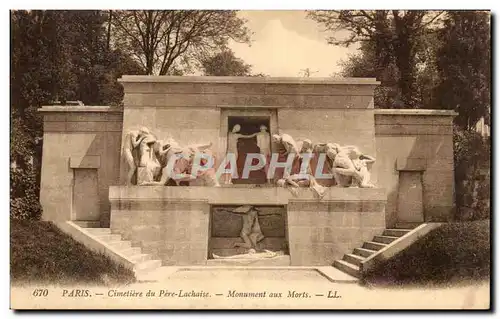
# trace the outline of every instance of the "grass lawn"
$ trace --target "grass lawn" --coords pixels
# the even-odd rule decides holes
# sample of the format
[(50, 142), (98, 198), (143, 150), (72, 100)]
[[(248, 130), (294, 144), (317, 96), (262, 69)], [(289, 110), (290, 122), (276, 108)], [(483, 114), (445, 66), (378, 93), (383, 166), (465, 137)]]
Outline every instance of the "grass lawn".
[(399, 285), (406, 286), (417, 285), (444, 286), (466, 284), (481, 281), (488, 281), (490, 277), (490, 220), (482, 220), (481, 221), (448, 223), (428, 234), (425, 238), (421, 239), (409, 248), (376, 269), (367, 276), (363, 283), (369, 286), (389, 286), (393, 287)]
[(61, 232), (56, 226), (49, 222), (37, 221), (18, 221), (12, 220), (10, 226), (10, 267), (11, 280), (13, 284), (21, 284), (33, 282), (58, 284), (62, 285), (82, 283), (91, 284), (108, 284), (112, 282), (127, 283), (135, 280), (133, 272), (114, 262), (105, 256), (94, 252), (74, 240), (69, 236)]

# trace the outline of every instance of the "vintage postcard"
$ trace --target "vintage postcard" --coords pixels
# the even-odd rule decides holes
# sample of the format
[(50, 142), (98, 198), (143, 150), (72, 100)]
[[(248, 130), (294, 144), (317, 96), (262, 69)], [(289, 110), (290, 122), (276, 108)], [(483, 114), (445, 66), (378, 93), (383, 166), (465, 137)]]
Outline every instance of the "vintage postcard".
[(490, 238), (491, 16), (489, 11), (371, 10), (279, 11), (178, 10), (14, 10), (10, 12), (11, 42), (10, 245), (11, 309), (396, 309), (490, 309)]

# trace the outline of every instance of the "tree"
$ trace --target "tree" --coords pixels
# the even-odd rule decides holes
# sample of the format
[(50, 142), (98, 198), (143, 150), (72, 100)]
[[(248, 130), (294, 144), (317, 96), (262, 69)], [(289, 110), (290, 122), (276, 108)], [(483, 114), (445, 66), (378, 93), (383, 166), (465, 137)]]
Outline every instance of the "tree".
[(401, 94), (398, 85), (399, 72), (393, 60), (387, 61), (384, 68), (380, 68), (378, 62), (373, 44), (369, 42), (361, 43), (359, 53), (350, 55), (348, 59), (340, 62), (341, 69), (340, 76), (343, 77), (371, 77), (376, 78), (382, 83), (374, 90), (374, 103), (376, 107), (385, 108), (403, 108), (404, 105), (401, 99)]
[(198, 10), (140, 10), (136, 11), (113, 11), (114, 40), (116, 46), (122, 48), (139, 62), (145, 74), (167, 75), (176, 70), (191, 66), (194, 61), (202, 61), (215, 51), (224, 49), (230, 39), (239, 42), (249, 42), (249, 31), (245, 26), (245, 20), (238, 17), (236, 11)]
[(491, 71), (490, 58), (491, 54), (490, 29), (490, 16), (488, 12), (460, 11), (453, 11), (448, 13), (448, 17), (444, 23), (444, 27), (438, 34), (441, 45), (437, 53), (437, 68), (440, 80), (435, 92), (436, 98), (436, 104), (446, 109), (456, 110), (459, 114), (454, 120), (462, 129), (469, 129), (483, 116), (488, 116), (489, 108), (491, 104), (490, 95)]
[(135, 74), (140, 71), (135, 62), (128, 58), (119, 50), (107, 50), (106, 33), (103, 24), (107, 16), (100, 11), (34, 11), (11, 11), (11, 152), (11, 213), (13, 218), (35, 218), (39, 216), (40, 210), (38, 203), (42, 139), (42, 119), (37, 110), (40, 106), (58, 100), (63, 104), (68, 100), (80, 99), (86, 104), (120, 104), (124, 93), (115, 79), (124, 73)]
[(232, 50), (227, 49), (212, 56), (203, 60), (201, 63), (204, 75), (209, 76), (251, 76), (251, 65), (247, 64), (241, 59), (236, 57)]
[(371, 66), (377, 78), (382, 78), (384, 72), (388, 67), (395, 66), (397, 70), (396, 83), (401, 102), (397, 107), (414, 108), (419, 107), (415, 89), (416, 79), (417, 54), (423, 36), (431, 29), (442, 16), (442, 12), (433, 12), (417, 10), (379, 10), (375, 11), (359, 10), (343, 10), (339, 11), (312, 11), (307, 15), (330, 31), (348, 30), (349, 34), (348, 38), (329, 37), (328, 42), (332, 44), (349, 46), (355, 43), (363, 43), (365, 49), (370, 50)]

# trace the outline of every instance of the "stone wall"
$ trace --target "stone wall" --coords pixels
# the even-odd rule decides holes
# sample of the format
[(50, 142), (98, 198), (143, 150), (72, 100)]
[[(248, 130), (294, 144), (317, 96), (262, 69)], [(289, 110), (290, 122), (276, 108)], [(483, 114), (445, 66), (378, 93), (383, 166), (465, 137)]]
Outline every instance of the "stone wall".
[(336, 259), (341, 259), (343, 255), (360, 246), (365, 241), (372, 240), (373, 236), (380, 235), (385, 228), (385, 200), (364, 200), (363, 196), (357, 200), (345, 200), (313, 202), (309, 201), (291, 200), (287, 206), (289, 246), (292, 266), (305, 266), (316, 265), (331, 266)]
[[(210, 221), (210, 207), (242, 205), (264, 205), (271, 209), (282, 209), (276, 206), (286, 205), (287, 212), (284, 226), (274, 220), (268, 225), (263, 225), (263, 230), (268, 237), (266, 244), (268, 248), (282, 249), (284, 242), (288, 244), (292, 265), (302, 266), (313, 265), (329, 265), (348, 251), (360, 245), (363, 241), (370, 240), (375, 235), (379, 235), (385, 227), (385, 193), (383, 189), (329, 188), (322, 202), (315, 199), (308, 189), (301, 189), (296, 198), (288, 190), (281, 188), (224, 188), (202, 187), (168, 187), (112, 186), (110, 190), (110, 201), (112, 205), (111, 222), (111, 230), (145, 249), (144, 251), (162, 260), (164, 264), (187, 265), (205, 264), (211, 236), (219, 241), (211, 246), (219, 251), (231, 248), (238, 238), (238, 232), (226, 228), (222, 233), (210, 229), (218, 224)], [(232, 225), (239, 228), (240, 219), (235, 218)]]
[(454, 195), (453, 131), (453, 118), (455, 113), (451, 111), (429, 110), (375, 110), (376, 164), (377, 186), (387, 189), (388, 199), (386, 209), (388, 226), (393, 225), (398, 219), (397, 202), (400, 195), (403, 199), (406, 194), (398, 194), (400, 172), (421, 172), (423, 192), (423, 199), (424, 217), (426, 221), (445, 221), (453, 217)]
[(153, 254), (156, 258), (161, 259), (164, 265), (200, 265), (206, 263), (208, 251), (209, 225), (209, 206), (207, 201), (184, 200), (180, 201), (166, 199), (145, 201), (141, 200), (123, 199), (119, 200), (112, 200), (111, 232), (121, 234), (123, 239), (132, 241), (132, 245), (141, 247), (144, 253)]
[[(119, 181), (118, 167), (120, 162), (120, 147), (122, 127), (122, 111), (105, 106), (44, 106), (40, 110), (44, 117), (43, 154), (40, 197), (43, 208), (42, 219), (51, 221), (84, 220), (93, 220), (108, 219), (110, 210), (108, 195), (108, 189), (110, 185), (116, 185)], [(95, 189), (89, 189), (75, 184), (75, 178), (86, 178), (83, 182), (95, 185)], [(89, 207), (74, 207), (79, 203), (86, 203)], [(77, 193), (73, 193), (76, 186)]]

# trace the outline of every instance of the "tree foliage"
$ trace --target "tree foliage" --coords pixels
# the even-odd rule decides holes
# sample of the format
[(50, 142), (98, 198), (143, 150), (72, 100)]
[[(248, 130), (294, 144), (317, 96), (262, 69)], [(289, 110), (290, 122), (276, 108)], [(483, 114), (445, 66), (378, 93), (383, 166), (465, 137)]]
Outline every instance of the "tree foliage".
[(202, 61), (215, 52), (225, 49), (230, 39), (239, 42), (249, 42), (249, 31), (245, 26), (245, 20), (237, 16), (236, 11), (219, 10), (135, 10), (133, 11), (116, 11), (112, 13), (113, 39), (117, 47), (121, 47), (140, 63), (144, 73), (150, 75), (165, 75), (174, 73), (191, 66), (196, 61)]
[[(357, 43), (362, 43), (362, 49), (370, 52), (366, 61), (370, 62), (372, 71), (379, 78), (387, 79), (387, 69), (398, 71), (391, 74), (392, 78), (396, 85), (398, 96), (392, 98), (395, 107), (402, 108), (418, 108), (418, 103), (416, 85), (416, 81), (418, 53), (422, 46), (422, 40), (435, 25), (442, 15), (442, 12), (434, 12), (418, 10), (343, 10), (339, 11), (309, 11), (309, 17), (321, 24), (329, 31), (348, 31), (347, 37), (334, 36), (327, 39), (330, 44), (347, 46)], [(388, 94), (394, 93), (390, 89)]]
[(443, 108), (455, 110), (459, 113), (455, 121), (460, 127), (466, 129), (474, 126), (478, 119), (489, 114), (490, 102), (491, 67), (490, 16), (488, 12), (462, 12), (453, 11), (448, 13), (448, 17), (438, 35), (441, 45), (436, 54), (437, 58), (437, 69), (439, 76), (439, 85), (435, 88), (436, 104)]
[(43, 105), (58, 101), (63, 104), (69, 100), (80, 100), (87, 104), (102, 104), (115, 105), (121, 103), (123, 96), (122, 87), (115, 81), (122, 73), (137, 74), (141, 70), (134, 62), (119, 50), (108, 50), (106, 32), (104, 25), (107, 16), (99, 11), (11, 11), (11, 73), (10, 77), (11, 99), (11, 140), (10, 149), (11, 215), (15, 218), (37, 218), (40, 214), (40, 206), (38, 202), (42, 140), (42, 119), (36, 110)]
[(309, 12), (309, 16), (330, 31), (348, 30), (347, 37), (336, 35), (327, 39), (330, 44), (343, 45), (359, 44), (359, 53), (352, 55), (341, 63), (342, 69), (340, 76), (375, 77), (382, 82), (375, 92), (375, 103), (378, 108), (441, 108), (454, 110), (459, 113), (454, 122), (463, 129), (470, 128), (483, 116), (489, 119), (491, 70), (490, 17), (489, 12), (473, 11), (419, 11), (379, 10), (375, 11), (353, 10)]
[(228, 49), (202, 60), (201, 64), (203, 69), (204, 75), (209, 76), (251, 76), (251, 65), (247, 64), (241, 59), (236, 57), (233, 51)]

